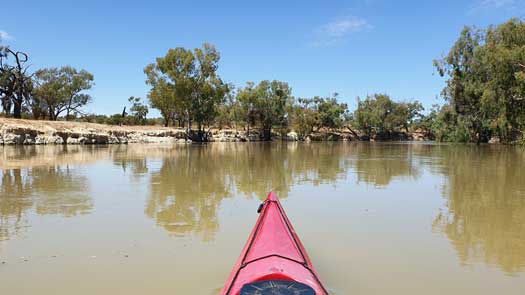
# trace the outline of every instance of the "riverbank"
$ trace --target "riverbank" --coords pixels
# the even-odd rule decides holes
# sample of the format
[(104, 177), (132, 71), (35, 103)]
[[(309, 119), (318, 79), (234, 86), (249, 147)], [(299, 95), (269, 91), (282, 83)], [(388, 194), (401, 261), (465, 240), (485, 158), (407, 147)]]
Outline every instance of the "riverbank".
[[(191, 131), (189, 135), (186, 130), (181, 128), (156, 126), (119, 126), (80, 122), (28, 120), (0, 118), (0, 145), (27, 145), (66, 144), (70, 145), (79, 144), (117, 144), (140, 143), (171, 144), (186, 144), (194, 142), (196, 135)], [(344, 141), (369, 140), (349, 130), (340, 130), (336, 131), (326, 130), (321, 130), (302, 137), (293, 131), (283, 136), (274, 133), (272, 140), (302, 141)], [(227, 129), (211, 129), (208, 134), (208, 142), (237, 142), (262, 141), (262, 136), (258, 130), (251, 130), (249, 133), (243, 130)], [(401, 133), (391, 140), (426, 140), (425, 136), (419, 133)]]

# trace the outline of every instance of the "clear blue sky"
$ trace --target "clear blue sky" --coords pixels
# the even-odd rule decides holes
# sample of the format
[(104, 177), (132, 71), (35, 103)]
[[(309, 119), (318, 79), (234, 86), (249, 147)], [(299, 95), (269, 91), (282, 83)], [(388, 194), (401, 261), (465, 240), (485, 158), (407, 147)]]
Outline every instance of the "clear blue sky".
[(223, 80), (241, 86), (247, 81), (274, 79), (286, 81), (290, 84), (296, 97), (325, 96), (336, 91), (354, 109), (356, 97), (378, 92), (387, 92), (397, 100), (418, 99), (427, 107), (440, 102), (438, 97), (444, 81), (434, 71), (432, 60), (446, 53), (464, 25), (486, 26), (503, 22), (511, 17), (524, 17), (525, 0), (387, 1), (383, 0), (335, 1), (147, 1), (138, 4), (131, 1), (19, 1), (5, 1), (1, 4), (0, 33), (4, 38), (3, 43), (30, 54), (32, 68), (68, 65), (88, 70), (94, 74), (96, 86), (89, 92), (95, 101), (87, 107), (87, 111), (108, 114), (119, 113), (130, 95), (146, 97), (148, 90), (143, 72), (144, 66), (173, 47), (195, 48), (206, 42), (214, 43), (222, 55), (219, 72)]

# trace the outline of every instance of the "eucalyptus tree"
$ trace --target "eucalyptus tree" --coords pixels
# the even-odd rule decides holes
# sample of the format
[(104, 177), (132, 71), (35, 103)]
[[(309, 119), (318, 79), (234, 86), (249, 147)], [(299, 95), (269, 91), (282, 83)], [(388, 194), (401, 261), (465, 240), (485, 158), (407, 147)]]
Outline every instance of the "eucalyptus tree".
[(146, 117), (149, 111), (148, 106), (143, 103), (142, 102), (142, 98), (138, 97), (131, 96), (128, 100), (131, 104), (131, 105), (130, 109), (134, 124), (145, 125), (146, 123)]
[(484, 30), (471, 27), (465, 27), (457, 40), (446, 56), (434, 62), (439, 74), (448, 78), (442, 94), (457, 115), (457, 125), (465, 126), (469, 131), (469, 140), (480, 142), (486, 141), (492, 136), (497, 135), (504, 141), (511, 141), (520, 136), (522, 137), (525, 130), (525, 23), (518, 19), (512, 19), (498, 26), (491, 26)]
[(213, 45), (205, 43), (202, 47), (194, 49), (194, 54), (196, 58), (196, 68), (197, 72), (193, 80), (194, 84), (191, 97), (192, 115), (194, 120), (197, 125), (200, 139), (204, 134), (203, 126), (210, 127), (213, 123), (218, 114), (218, 107), (225, 102), (226, 96), (230, 90), (229, 85), (223, 82), (217, 73), (218, 65), (220, 58), (220, 54)]
[(314, 131), (314, 127), (318, 129), (322, 127), (331, 129), (343, 127), (343, 123), (346, 121), (345, 116), (348, 115), (348, 107), (346, 103), (340, 103), (338, 100), (338, 94), (334, 93), (331, 97), (322, 97), (316, 96), (312, 98), (299, 98), (293, 108), (293, 123), (295, 128), (301, 135), (305, 136)]
[(314, 128), (320, 125), (319, 115), (316, 109), (316, 97), (312, 98), (301, 98), (297, 99), (297, 103), (293, 107), (293, 122), (294, 128), (302, 137), (306, 136), (314, 131)]
[(257, 92), (255, 88), (255, 84), (252, 82), (247, 82), (245, 87), (241, 88), (237, 93), (236, 97), (238, 102), (240, 106), (238, 113), (238, 120), (246, 125), (248, 134), (250, 133), (250, 126), (254, 126), (256, 122), (256, 110)]
[(164, 57), (157, 58), (155, 63), (149, 64), (144, 70), (147, 77), (146, 83), (152, 87), (148, 95), (152, 107), (159, 109), (167, 126), (171, 120), (181, 118), (185, 121), (188, 134), (194, 122), (197, 126), (199, 140), (206, 140), (206, 134), (204, 128), (211, 125), (217, 116), (218, 108), (224, 101), (229, 89), (228, 85), (222, 81), (217, 72), (220, 55), (213, 45), (206, 43), (200, 48), (189, 50), (181, 47), (170, 49)]
[(256, 85), (252, 82), (248, 82), (245, 87), (239, 90), (237, 97), (241, 104), (244, 115), (244, 119), (248, 126), (249, 132), (249, 126), (259, 122), (264, 140), (271, 140), (271, 132), (274, 127), (278, 127), (282, 130), (287, 127), (289, 115), (293, 102), (293, 98), (291, 94), (291, 89), (287, 83), (276, 80), (272, 81), (265, 80)]
[(94, 78), (92, 74), (84, 70), (79, 71), (72, 67), (68, 66), (58, 68), (46, 68), (38, 70), (34, 75), (35, 87), (32, 97), (32, 106), (39, 106), (33, 108), (34, 111), (40, 108), (44, 108), (50, 120), (57, 120), (60, 114), (65, 113), (66, 120), (70, 119), (73, 114), (81, 113), (81, 108), (91, 101), (91, 96), (82, 92), (88, 90), (92, 87)]
[(65, 66), (60, 68), (60, 72), (61, 72), (65, 80), (64, 87), (64, 94), (67, 100), (66, 109), (65, 107), (66, 115), (65, 117), (67, 121), (73, 114), (81, 113), (81, 108), (87, 104), (92, 100), (91, 96), (82, 92), (91, 89), (94, 84), (94, 76), (90, 73), (84, 70), (79, 71), (74, 68), (70, 66)]
[(344, 116), (348, 111), (348, 107), (346, 103), (341, 103), (337, 101), (338, 93), (334, 93), (332, 97), (322, 98), (317, 97), (313, 100), (316, 102), (316, 109), (318, 113), (319, 119), (319, 124), (321, 127), (332, 128), (341, 128), (343, 124), (344, 120)]
[(416, 101), (406, 102), (395, 102), (388, 94), (374, 94), (362, 99), (358, 99), (358, 105), (353, 115), (354, 125), (368, 137), (373, 135), (388, 136), (403, 129), (408, 132), (408, 128), (412, 125), (417, 118), (421, 118), (421, 111), (423, 111), (423, 107), (420, 102)]
[(225, 101), (218, 107), (218, 114), (213, 125), (221, 129), (224, 127), (231, 127), (235, 126), (235, 130), (239, 126), (236, 124), (242, 121), (240, 104), (237, 98), (234, 85), (230, 84), (228, 86), (230, 90), (226, 97)]
[(259, 92), (258, 90), (259, 95), (257, 101), (258, 116), (262, 126), (263, 132), (263, 138), (270, 141), (272, 128), (275, 126), (279, 128), (282, 133), (288, 124), (289, 113), (290, 107), (293, 103), (292, 90), (289, 86), (288, 83), (275, 80), (271, 81), (262, 81), (258, 86)]

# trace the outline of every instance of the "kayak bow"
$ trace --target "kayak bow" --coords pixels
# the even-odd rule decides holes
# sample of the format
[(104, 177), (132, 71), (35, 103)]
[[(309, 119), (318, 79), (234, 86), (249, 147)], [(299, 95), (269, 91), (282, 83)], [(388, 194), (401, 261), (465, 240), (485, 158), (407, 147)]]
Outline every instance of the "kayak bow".
[(259, 208), (260, 215), (234, 268), (219, 295), (249, 295), (282, 294), (327, 295), (327, 291), (323, 286), (303, 246), (285, 213), (276, 195), (272, 191)]

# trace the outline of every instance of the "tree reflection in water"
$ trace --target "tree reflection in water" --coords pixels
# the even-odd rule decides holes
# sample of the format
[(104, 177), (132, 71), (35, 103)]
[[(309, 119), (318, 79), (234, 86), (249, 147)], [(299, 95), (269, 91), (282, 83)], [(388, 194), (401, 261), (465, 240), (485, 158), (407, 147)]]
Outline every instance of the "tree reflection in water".
[(431, 177), (444, 177), (445, 183), (442, 194), (447, 203), (433, 221), (433, 230), (442, 233), (449, 238), (462, 264), (477, 262), (498, 266), (510, 275), (525, 270), (525, 153), (523, 149), (505, 146), (439, 145), (435, 144), (295, 143), (217, 144), (170, 146), (139, 145), (99, 147), (31, 147), (3, 148), (0, 165), (0, 240), (8, 239), (30, 224), (26, 218), (28, 210), (34, 210), (38, 214), (56, 214), (68, 217), (88, 213), (92, 210), (93, 202), (88, 194), (87, 177), (82, 170), (70, 168), (74, 164), (81, 165), (106, 159), (133, 176), (132, 180), (143, 181), (148, 184), (149, 194), (146, 198), (145, 214), (170, 233), (178, 236), (197, 235), (206, 241), (213, 239), (219, 227), (218, 216), (219, 206), (224, 199), (234, 195), (262, 198), (272, 189), (285, 199), (295, 185), (341, 184), (355, 178), (358, 186), (362, 183), (381, 189), (387, 188), (396, 179), (409, 186), (426, 172)]
[(217, 211), (222, 200), (239, 192), (251, 197), (255, 196), (262, 199), (271, 190), (277, 191), (284, 199), (293, 184), (299, 182), (310, 182), (317, 184), (324, 182), (334, 182), (340, 177), (345, 177), (345, 164), (342, 157), (349, 146), (339, 145), (254, 144), (213, 144), (186, 148), (173, 148), (165, 153), (160, 170), (151, 174), (151, 195), (148, 199), (145, 212), (147, 216), (156, 219), (157, 223), (174, 234), (183, 235), (190, 233), (198, 233), (206, 240), (212, 239), (218, 228)]
[(92, 200), (87, 193), (87, 180), (85, 176), (79, 175), (67, 166), (43, 166), (45, 167), (21, 168), (17, 168), (0, 170), (0, 177), (1, 181), (0, 190), (0, 240), (4, 240), (8, 239), (13, 235), (19, 233), (20, 229), (28, 225), (26, 218), (27, 211), (34, 208), (37, 214), (44, 215), (60, 215), (64, 217), (71, 217), (76, 215), (89, 213), (93, 206)]
[(380, 143), (378, 144), (361, 144), (355, 145), (352, 156), (352, 167), (357, 175), (358, 182), (362, 182), (373, 185), (377, 187), (385, 187), (389, 185), (391, 181), (397, 178), (406, 178), (414, 180), (420, 177), (421, 173), (420, 160), (413, 154), (425, 146), (421, 145), (397, 144), (386, 144)]
[(263, 144), (215, 144), (180, 148), (176, 147), (164, 150), (161, 168), (151, 174), (151, 193), (146, 206), (146, 215), (156, 220), (158, 224), (177, 236), (192, 233), (200, 234), (204, 240), (212, 239), (218, 228), (217, 211), (222, 200), (238, 192), (251, 197), (263, 199), (270, 190), (276, 191), (282, 198), (286, 198), (293, 185), (301, 183), (316, 185), (327, 183), (335, 184), (346, 179), (348, 175), (348, 169), (355, 169), (362, 180), (378, 185), (387, 185), (390, 180), (398, 176), (418, 176), (418, 171), (411, 160), (409, 148), (405, 145), (394, 146), (329, 143), (317, 144), (277, 143)]
[(466, 264), (479, 261), (492, 265), (496, 265), (509, 274), (516, 273), (525, 270), (525, 153), (522, 149), (505, 146), (485, 147), (467, 146), (441, 146), (432, 150), (433, 156), (437, 161), (438, 166), (447, 179), (443, 194), (447, 200), (445, 209), (435, 218), (433, 226), (435, 230), (441, 231), (447, 235), (458, 254), (461, 263)]

